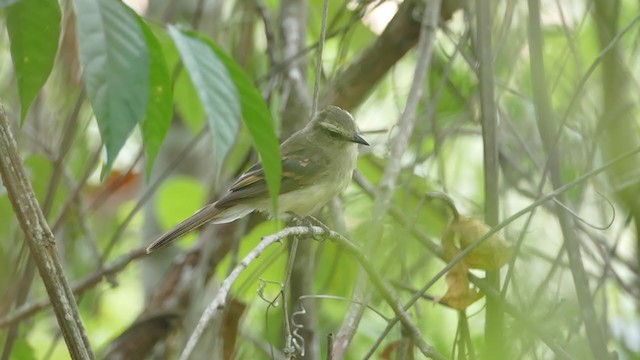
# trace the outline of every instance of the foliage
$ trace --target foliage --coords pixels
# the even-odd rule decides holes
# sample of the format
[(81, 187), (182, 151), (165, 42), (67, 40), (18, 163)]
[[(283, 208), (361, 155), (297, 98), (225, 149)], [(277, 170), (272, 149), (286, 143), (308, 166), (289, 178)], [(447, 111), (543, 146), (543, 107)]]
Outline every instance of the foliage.
[[(275, 208), (282, 173), (277, 133), (291, 133), (307, 123), (315, 80), (321, 83), (320, 105), (334, 98), (352, 112), (371, 148), (362, 148), (354, 181), (336, 203), (316, 214), (329, 228), (344, 235), (353, 246), (320, 238), (284, 239), (263, 251), (234, 282), (224, 311), (218, 312), (195, 350), (202, 358), (269, 359), (289, 352), (310, 359), (327, 358), (327, 335), (333, 334), (335, 358), (414, 358), (422, 341), (447, 359), (500, 359), (596, 358), (598, 345), (626, 360), (640, 357), (639, 242), (640, 235), (638, 97), (640, 7), (632, 1), (519, 2), (509, 1), (480, 2), (444, 1), (433, 54), (406, 152), (391, 158), (420, 53), (388, 51), (417, 45), (423, 5), (417, 1), (329, 2), (327, 39), (319, 39), (324, 1), (240, 1), (0, 0), (3, 35), (0, 53), (0, 95), (45, 218), (56, 237), (58, 251), (77, 298), (88, 337), (99, 358), (178, 358), (203, 312), (240, 260), (253, 252), (265, 238), (290, 225), (255, 214), (230, 224), (206, 227), (171, 248), (145, 257), (143, 249), (158, 235), (224, 193), (236, 176), (258, 160), (262, 161)], [(56, 321), (45, 300), (49, 297), (35, 271), (5, 188), (0, 185), (0, 345), (8, 358), (69, 358)], [(389, 170), (400, 165), (388, 209), (380, 206)], [(490, 40), (490, 89), (480, 73), (481, 45)], [(491, 32), (480, 40), (478, 6), (491, 6)], [(496, 131), (486, 125), (487, 95), (495, 107)], [(484, 156), (494, 150), (499, 176), (493, 176)], [(324, 41), (321, 75), (315, 73), (318, 42)], [(498, 349), (484, 336), (493, 324), (497, 330)], [(498, 274), (499, 287), (482, 279), (486, 270)], [(488, 315), (493, 300), (503, 320)], [(497, 224), (487, 219), (494, 210), (500, 216)], [(367, 305), (361, 319), (355, 315), (363, 302)], [(485, 190), (494, 184), (498, 191), (494, 198)], [(594, 328), (605, 337), (602, 345), (592, 332)], [(395, 326), (402, 311), (410, 316)]]

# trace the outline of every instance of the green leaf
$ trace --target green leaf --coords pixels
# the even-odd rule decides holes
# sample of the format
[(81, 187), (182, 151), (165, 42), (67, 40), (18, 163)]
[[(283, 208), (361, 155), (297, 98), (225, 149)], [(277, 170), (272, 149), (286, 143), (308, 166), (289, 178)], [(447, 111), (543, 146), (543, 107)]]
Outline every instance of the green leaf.
[(201, 130), (202, 128), (205, 117), (205, 111), (201, 102), (199, 101), (197, 92), (186, 70), (182, 67), (176, 70), (179, 72), (174, 85), (174, 99), (177, 112), (180, 114), (181, 118), (188, 127), (194, 134)]
[(47, 79), (52, 69), (57, 51), (61, 25), (61, 11), (57, 0), (23, 0), (7, 8), (7, 29), (11, 45), (11, 53), (16, 73), (16, 77), (21, 105), (21, 121), (24, 121), (30, 106)]
[(239, 64), (223, 51), (221, 47), (211, 41), (208, 41), (220, 59), (227, 68), (231, 76), (240, 95), (242, 110), (242, 118), (252, 137), (257, 150), (261, 157), (269, 190), (271, 196), (274, 209), (277, 209), (277, 197), (279, 193), (282, 170), (281, 158), (278, 138), (276, 133), (273, 119), (266, 103), (260, 93), (251, 80), (245, 73)]
[(219, 170), (223, 163), (226, 155), (233, 144), (239, 130), (241, 111), (237, 90), (225, 66), (207, 43), (195, 33), (181, 30), (173, 26), (169, 26), (168, 31), (174, 42), (181, 56), (183, 63), (189, 74), (192, 82), (196, 89), (198, 96), (204, 107), (213, 136), (216, 161), (216, 166)]
[(146, 113), (149, 94), (149, 57), (145, 37), (134, 12), (118, 0), (75, 0), (80, 57), (83, 68), (85, 84), (107, 152), (107, 161), (103, 175), (109, 172), (116, 157), (135, 125), (143, 119)]
[(164, 28), (153, 24), (147, 24), (151, 29), (161, 46), (165, 61), (173, 79), (173, 100), (175, 111), (194, 134), (201, 130), (205, 117), (205, 112), (187, 72), (180, 61), (180, 55), (172, 39)]
[(160, 44), (149, 27), (145, 24), (143, 20), (139, 18), (139, 22), (146, 40), (149, 53), (150, 71), (150, 88), (149, 99), (145, 118), (141, 122), (141, 127), (146, 155), (146, 174), (148, 178), (151, 173), (154, 161), (170, 126), (173, 116), (173, 100), (171, 84), (171, 80)]

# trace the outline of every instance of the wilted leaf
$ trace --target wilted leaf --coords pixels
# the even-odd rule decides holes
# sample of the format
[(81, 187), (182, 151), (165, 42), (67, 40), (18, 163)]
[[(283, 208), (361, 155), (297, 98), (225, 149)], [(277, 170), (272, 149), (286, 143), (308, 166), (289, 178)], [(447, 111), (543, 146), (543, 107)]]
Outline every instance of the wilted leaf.
[(406, 338), (397, 340), (390, 343), (382, 350), (380, 354), (380, 358), (386, 360), (398, 359), (402, 359), (413, 360), (414, 358), (413, 347), (415, 346), (413, 340)]
[(463, 310), (484, 296), (473, 288), (469, 288), (468, 268), (464, 262), (459, 262), (447, 273), (445, 277), (447, 285), (447, 292), (441, 301), (453, 308), (459, 310)]
[[(469, 253), (463, 260), (469, 268), (485, 270), (497, 270), (507, 263), (514, 256), (514, 249), (512, 245), (506, 241), (498, 234), (494, 234)], [(443, 236), (442, 242), (445, 255), (445, 259), (450, 260), (457, 253), (452, 249), (464, 249), (488, 232), (491, 229), (483, 222), (473, 218), (465, 216), (459, 216), (458, 220), (452, 220), (448, 225)], [(453, 252), (453, 256), (449, 254)]]
[(124, 172), (117, 170), (111, 171), (103, 181), (95, 187), (89, 185), (85, 190), (85, 195), (91, 204), (104, 213), (116, 212), (120, 205), (137, 197), (141, 188), (143, 175), (132, 168), (130, 171)]

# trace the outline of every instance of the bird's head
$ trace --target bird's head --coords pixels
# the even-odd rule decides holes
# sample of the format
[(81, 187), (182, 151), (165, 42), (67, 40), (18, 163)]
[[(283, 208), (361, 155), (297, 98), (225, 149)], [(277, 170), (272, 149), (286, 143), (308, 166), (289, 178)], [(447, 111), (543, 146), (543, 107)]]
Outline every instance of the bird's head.
[(314, 131), (327, 136), (333, 139), (366, 145), (370, 145), (359, 133), (353, 116), (348, 112), (336, 106), (328, 106), (316, 114), (309, 125), (312, 129)]

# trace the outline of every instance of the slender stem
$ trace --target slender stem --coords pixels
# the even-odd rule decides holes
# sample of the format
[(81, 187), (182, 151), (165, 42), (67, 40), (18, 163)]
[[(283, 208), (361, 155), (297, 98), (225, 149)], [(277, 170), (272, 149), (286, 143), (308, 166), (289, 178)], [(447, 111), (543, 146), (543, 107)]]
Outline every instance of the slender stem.
[[(496, 225), (499, 221), (499, 168), (497, 132), (496, 106), (494, 96), (494, 87), (492, 41), (492, 19), (491, 15), (492, 7), (484, 1), (476, 0), (477, 42), (476, 46), (479, 63), (479, 79), (481, 106), (481, 117), (483, 144), (483, 149), (485, 208), (485, 222), (490, 226)], [(485, 337), (487, 348), (492, 349), (491, 354), (492, 359), (501, 359), (506, 358), (504, 343), (503, 324), (503, 314), (498, 303), (491, 298), (487, 298), (485, 318)], [(486, 278), (489, 284), (499, 291), (500, 287), (500, 270), (487, 271)]]
[[(541, 197), (493, 227), (485, 234), (476, 240), (451, 259), (443, 269), (442, 269), (419, 290), (414, 295), (403, 307), (408, 310), (413, 304), (423, 296), (426, 292), (430, 288), (459, 262), (486, 240), (522, 216), (532, 211), (546, 202), (555, 198), (618, 164), (640, 153), (640, 147), (639, 147), (613, 159), (602, 166), (586, 173), (574, 180)], [(385, 332), (388, 332), (392, 326), (396, 324), (400, 319), (394, 318), (389, 323)], [(470, 280), (476, 285), (479, 286), (475, 276), (470, 276)], [(374, 346), (368, 353), (372, 354), (376, 346)], [(490, 286), (487, 290), (493, 289)], [(370, 358), (365, 355), (365, 359)]]
[(0, 104), (0, 161), (0, 172), (15, 213), (23, 231), (32, 256), (53, 305), (54, 311), (63, 336), (72, 359), (93, 359), (94, 355), (84, 328), (75, 299), (65, 276), (55, 245), (55, 240), (39, 205), (32, 187), (29, 182), (4, 110)]
[[(126, 268), (131, 262), (146, 255), (146, 245), (132, 251), (126, 255), (119, 258), (95, 272), (75, 282), (72, 286), (72, 290), (75, 295), (79, 295), (99, 284), (102, 280), (119, 272)], [(0, 329), (25, 320), (31, 317), (41, 310), (51, 305), (51, 299), (47, 298), (31, 302), (22, 306), (10, 314), (0, 318)]]
[(391, 286), (382, 279), (375, 269), (373, 264), (358, 247), (338, 233), (326, 230), (318, 226), (300, 226), (286, 228), (275, 234), (265, 237), (233, 270), (222, 283), (216, 296), (204, 311), (196, 327), (190, 337), (179, 359), (187, 360), (190, 356), (211, 319), (216, 313), (224, 308), (229, 291), (242, 272), (270, 246), (275, 243), (279, 243), (288, 236), (299, 236), (308, 235), (300, 239), (310, 239), (310, 235), (323, 235), (332, 240), (354, 257), (366, 271), (371, 281), (394, 311), (399, 319), (406, 328), (419, 350), (427, 357), (440, 360), (446, 358), (437, 352), (431, 345), (427, 344), (419, 328), (412, 322), (411, 317), (403, 308)]
[[(540, 7), (539, 0), (528, 0), (529, 14), (529, 35), (531, 76), (536, 117), (541, 138), (548, 156), (548, 163), (551, 182), (555, 189), (562, 188), (563, 182), (560, 165), (560, 155), (554, 140), (554, 127), (553, 122), (554, 118), (547, 89), (546, 77), (544, 68), (542, 32), (540, 22)], [(556, 212), (561, 228), (579, 303), (582, 312), (590, 347), (594, 358), (601, 359), (606, 359), (610, 358), (607, 348), (603, 329), (599, 323), (581, 255), (579, 240), (575, 230), (575, 225), (570, 214), (556, 207)], [(555, 199), (561, 203), (567, 203), (565, 195), (560, 193)]]
[[(413, 80), (405, 108), (397, 124), (398, 131), (389, 144), (391, 150), (389, 161), (379, 186), (378, 193), (375, 199), (366, 237), (368, 241), (368, 255), (374, 254), (378, 249), (384, 232), (383, 227), (384, 219), (389, 211), (395, 190), (396, 182), (401, 170), (401, 160), (408, 148), (415, 125), (418, 105), (423, 96), (425, 81), (432, 57), (440, 7), (440, 0), (426, 2), (420, 28), (420, 33), (417, 50), (417, 57)], [(354, 303), (350, 307), (336, 338), (334, 351), (337, 357), (342, 358), (344, 353), (354, 334), (365, 307)], [(365, 299), (370, 296), (370, 292), (365, 282), (366, 278), (360, 273), (354, 291), (356, 299)]]
[(323, 7), (323, 13), (322, 18), (320, 40), (319, 38), (318, 46), (316, 62), (316, 77), (314, 85), (314, 89), (313, 100), (311, 111), (311, 117), (317, 112), (320, 93), (320, 80), (322, 76), (322, 59), (324, 46), (326, 35), (328, 12), (328, 6), (329, 8), (328, 0), (324, 0)]

